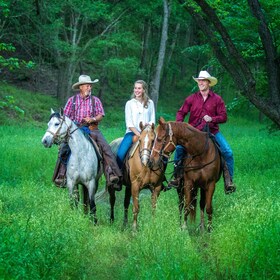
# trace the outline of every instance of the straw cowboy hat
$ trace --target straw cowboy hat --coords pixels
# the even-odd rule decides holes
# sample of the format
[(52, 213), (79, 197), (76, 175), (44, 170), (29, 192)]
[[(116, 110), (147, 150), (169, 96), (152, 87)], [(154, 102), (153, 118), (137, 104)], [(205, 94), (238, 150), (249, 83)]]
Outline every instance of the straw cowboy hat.
[(90, 76), (84, 75), (80, 75), (79, 78), (79, 82), (78, 82), (74, 84), (73, 83), (72, 89), (75, 90), (79, 89), (79, 86), (85, 84), (93, 84), (98, 82), (100, 80), (96, 79), (92, 81), (91, 80)]
[(206, 71), (200, 71), (199, 76), (197, 78), (193, 77), (193, 79), (197, 82), (199, 81), (197, 80), (202, 80), (204, 79), (209, 80), (210, 84), (209, 82), (209, 85), (212, 86), (216, 85), (218, 81), (217, 78), (213, 77)]

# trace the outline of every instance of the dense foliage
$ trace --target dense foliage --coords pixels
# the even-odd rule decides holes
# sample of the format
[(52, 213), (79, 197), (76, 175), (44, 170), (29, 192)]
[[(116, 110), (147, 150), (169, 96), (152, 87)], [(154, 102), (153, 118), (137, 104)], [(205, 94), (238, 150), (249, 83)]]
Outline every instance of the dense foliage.
[[(275, 0), (242, 0), (237, 2), (209, 0), (177, 1), (158, 0), (154, 1), (137, 1), (133, 0), (119, 1), (78, 1), (74, 0), (44, 1), (22, 1), (0, 0), (0, 42), (2, 46), (12, 46), (16, 48), (16, 54), (0, 48), (0, 59), (16, 63), (19, 58), (36, 64), (28, 71), (24, 67), (13, 73), (3, 67), (1, 79), (6, 79), (34, 90), (44, 91), (59, 98), (62, 105), (71, 93), (71, 84), (75, 82), (80, 72), (89, 74), (94, 78), (99, 78), (100, 82), (96, 91), (99, 96), (114, 104), (123, 105), (131, 91), (133, 81), (140, 78), (149, 82), (151, 88), (159, 83), (160, 87), (153, 98), (161, 100), (164, 96), (185, 95), (194, 90), (191, 76), (196, 75), (202, 69), (207, 69), (220, 80), (215, 88), (228, 102), (243, 95), (261, 111), (279, 125), (280, 121), (279, 110), (279, 51), (280, 36), (279, 31), (279, 6)], [(162, 40), (162, 29), (166, 29), (168, 35), (166, 47), (160, 48)], [(162, 25), (165, 18), (163, 6), (168, 5), (168, 25)], [(164, 61), (163, 68), (159, 68), (160, 57)], [(157, 75), (159, 69), (162, 75)], [(0, 68), (5, 65), (0, 63)]]

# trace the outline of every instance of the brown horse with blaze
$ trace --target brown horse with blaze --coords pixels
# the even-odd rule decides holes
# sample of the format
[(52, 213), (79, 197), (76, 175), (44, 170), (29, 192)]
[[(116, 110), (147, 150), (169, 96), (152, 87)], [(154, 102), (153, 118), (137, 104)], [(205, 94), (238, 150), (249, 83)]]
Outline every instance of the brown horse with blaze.
[(184, 159), (182, 169), (183, 175), (183, 179), (178, 189), (180, 220), (182, 219), (182, 211), (184, 208), (184, 220), (181, 224), (182, 228), (187, 228), (187, 218), (190, 213), (192, 220), (195, 220), (197, 197), (198, 189), (200, 189), (200, 227), (203, 232), (205, 228), (204, 217), (205, 208), (208, 216), (208, 223), (207, 228), (210, 232), (212, 228), (212, 200), (215, 189), (216, 182), (220, 179), (221, 173), (221, 161), (218, 149), (210, 137), (208, 133), (199, 130), (186, 123), (180, 122), (167, 122), (161, 117), (159, 120), (159, 124), (156, 130), (156, 135), (150, 159), (150, 165), (154, 168), (161, 165), (165, 158), (169, 158), (175, 149), (177, 145), (182, 145), (187, 151), (187, 155)]

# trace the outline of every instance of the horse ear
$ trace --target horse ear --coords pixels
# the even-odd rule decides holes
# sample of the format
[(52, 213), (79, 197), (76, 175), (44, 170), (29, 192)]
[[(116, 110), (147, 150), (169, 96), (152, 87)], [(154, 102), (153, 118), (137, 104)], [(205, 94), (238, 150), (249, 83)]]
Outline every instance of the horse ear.
[(63, 108), (60, 108), (60, 114), (62, 117), (64, 112)]
[(165, 121), (163, 117), (160, 117), (159, 120), (159, 124), (162, 125), (166, 122)]
[(55, 112), (51, 107), (51, 115), (55, 113)]
[(144, 127), (142, 121), (141, 121), (139, 125), (139, 126), (141, 130), (142, 131)]

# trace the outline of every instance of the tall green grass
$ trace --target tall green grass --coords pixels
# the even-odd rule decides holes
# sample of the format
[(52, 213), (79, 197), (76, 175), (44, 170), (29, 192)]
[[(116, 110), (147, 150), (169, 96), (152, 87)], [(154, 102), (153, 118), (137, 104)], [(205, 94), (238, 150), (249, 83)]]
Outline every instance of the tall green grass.
[[(45, 131), (42, 124), (0, 126), (0, 279), (163, 279), (279, 279), (280, 222), (280, 207), (279, 186), (280, 180), (279, 163), (280, 151), (279, 132), (272, 135), (266, 131), (265, 125), (235, 117), (230, 117), (229, 122), (221, 127), (223, 133), (231, 144), (235, 158), (235, 182), (237, 186), (237, 193), (225, 196), (221, 180), (217, 185), (213, 201), (214, 212), (213, 219), (214, 231), (210, 234), (200, 234), (198, 230), (199, 210), (195, 224), (189, 224), (189, 231), (180, 231), (176, 190), (160, 193), (155, 218), (151, 214), (151, 197), (143, 190), (140, 200), (139, 229), (137, 233), (131, 232), (132, 212), (131, 208), (129, 214), (129, 228), (122, 228), (124, 191), (117, 193), (116, 212), (116, 220), (114, 224), (109, 223), (109, 203), (107, 198), (97, 204), (98, 225), (94, 226), (88, 216), (84, 216), (80, 208), (71, 210), (67, 190), (57, 188), (50, 182), (57, 155), (57, 146), (50, 149), (44, 148), (40, 141)], [(102, 126), (102, 131), (108, 142), (123, 135), (124, 130), (122, 121), (116, 122), (109, 116)], [(167, 169), (167, 177), (171, 176), (172, 164)], [(172, 119), (171, 113), (167, 110), (166, 117)], [(105, 185), (102, 179), (100, 188)]]
[[(228, 196), (224, 195), (222, 183), (218, 183), (214, 199), (214, 231), (210, 234), (200, 235), (197, 229), (198, 222), (189, 225), (189, 232), (181, 231), (179, 226), (176, 191), (172, 190), (160, 195), (156, 217), (151, 217), (150, 196), (141, 195), (141, 208), (139, 216), (139, 232), (135, 235), (129, 229), (123, 230), (122, 225), (123, 211), (122, 207), (123, 193), (117, 193), (116, 221), (112, 226), (108, 221), (109, 205), (107, 200), (97, 205), (99, 222), (99, 226), (93, 226), (89, 219), (79, 211), (70, 210), (67, 190), (54, 187), (50, 181), (57, 154), (57, 148), (45, 149), (39, 142), (45, 130), (39, 128), (2, 126), (0, 130), (1, 140), (1, 163), (0, 205), (1, 217), (0, 274), (3, 279), (224, 279), (277, 279), (279, 275), (279, 184), (280, 180), (278, 159), (280, 155), (278, 136), (269, 135), (260, 125), (242, 125), (242, 120), (234, 120), (221, 128), (230, 142), (235, 153), (237, 193)], [(118, 137), (119, 131), (106, 129), (104, 133), (106, 138)], [(133, 216), (130, 211), (130, 223)]]

